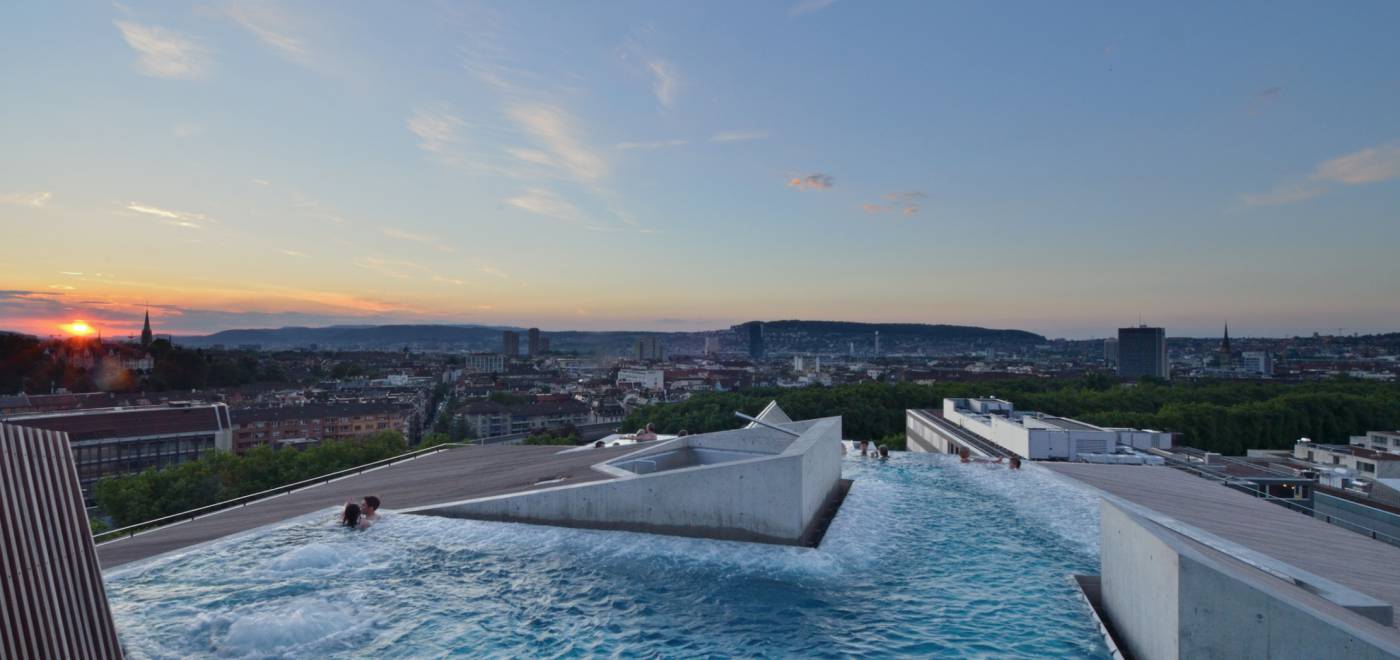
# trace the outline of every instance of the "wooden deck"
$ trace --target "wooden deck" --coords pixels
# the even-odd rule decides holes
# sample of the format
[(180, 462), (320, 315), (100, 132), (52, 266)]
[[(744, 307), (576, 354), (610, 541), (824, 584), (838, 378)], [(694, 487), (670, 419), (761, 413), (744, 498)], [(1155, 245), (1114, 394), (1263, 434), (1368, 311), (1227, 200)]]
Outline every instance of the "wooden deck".
[(1395, 625), (1400, 626), (1400, 548), (1346, 530), (1276, 504), (1231, 489), (1213, 481), (1172, 468), (1138, 466), (1043, 462), (1037, 464), (1100, 490), (1148, 508), (1255, 551), (1391, 604), (1395, 609)]
[(563, 447), (490, 445), (456, 448), (358, 475), (220, 512), (185, 523), (176, 524), (132, 537), (97, 545), (99, 564), (107, 569), (340, 504), (372, 494), (380, 497), (385, 511), (528, 490), (541, 480), (565, 477), (558, 485), (610, 479), (609, 475), (590, 469), (592, 464), (636, 450), (634, 446), (614, 447), (559, 454)]

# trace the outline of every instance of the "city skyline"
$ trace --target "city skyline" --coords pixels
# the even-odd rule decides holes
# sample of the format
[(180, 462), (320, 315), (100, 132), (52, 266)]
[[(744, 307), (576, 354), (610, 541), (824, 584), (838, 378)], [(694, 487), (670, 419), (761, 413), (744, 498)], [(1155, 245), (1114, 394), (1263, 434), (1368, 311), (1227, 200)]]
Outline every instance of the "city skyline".
[(1399, 331), (1400, 153), (1400, 46), (1389, 32), (1400, 6), (1370, 2), (1346, 13), (1304, 3), (1196, 4), (1156, 8), (1004, 7), (807, 0), (783, 3), (414, 6), (347, 10), (328, 4), (223, 2), (206, 5), (15, 6), (0, 23), (1, 83), (13, 93), (0, 121), (0, 328), (48, 336), (81, 319), (108, 337), (137, 334), (147, 303), (157, 332), (179, 335), (289, 325), (460, 323), (563, 329), (714, 330), (757, 318), (940, 323), (1029, 330), (1051, 337), (1106, 337), (1141, 320), (1174, 336), (1217, 336), (1227, 320), (1238, 337)]

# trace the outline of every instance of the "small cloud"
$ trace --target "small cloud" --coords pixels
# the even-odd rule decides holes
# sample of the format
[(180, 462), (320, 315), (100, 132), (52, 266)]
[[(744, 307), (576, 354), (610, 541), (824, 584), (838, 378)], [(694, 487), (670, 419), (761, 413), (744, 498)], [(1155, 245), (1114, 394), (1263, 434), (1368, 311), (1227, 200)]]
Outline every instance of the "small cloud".
[(295, 33), (292, 18), (278, 6), (270, 2), (248, 2), (234, 1), (227, 5), (226, 14), (236, 23), (250, 32), (261, 42), (286, 59), (301, 65), (310, 67), (315, 64), (311, 51), (307, 46), (304, 38)]
[(75, 290), (77, 288), (69, 285), (57, 284), (53, 284), (49, 285), (50, 289), (70, 291)]
[(283, 254), (290, 257), (299, 258), (304, 258), (310, 256), (305, 253), (300, 251), (288, 249), (280, 249), (279, 251)]
[(264, 187), (270, 186), (271, 182), (265, 179), (255, 178), (248, 181), (253, 184)]
[(124, 209), (128, 211), (149, 215), (165, 219), (168, 225), (192, 229), (203, 229), (205, 224), (218, 224), (216, 220), (204, 214), (171, 210), (131, 201)]
[(793, 177), (788, 181), (787, 186), (802, 190), (823, 190), (832, 188), (834, 185), (834, 178), (829, 175), (821, 173), (815, 173), (805, 176)]
[(127, 44), (139, 54), (138, 71), (149, 76), (176, 79), (196, 79), (205, 76), (207, 51), (204, 47), (177, 33), (160, 27), (144, 25), (130, 21), (114, 21)]
[(503, 150), (509, 155), (521, 161), (538, 165), (553, 167), (557, 165), (554, 159), (548, 154), (542, 151), (537, 150), (511, 147)]
[(582, 221), (582, 214), (576, 207), (551, 191), (546, 189), (535, 188), (527, 190), (519, 195), (503, 200), (506, 204), (522, 210), (571, 223), (578, 223)]
[(907, 217), (917, 214), (920, 209), (922, 200), (927, 197), (926, 193), (915, 190), (910, 191), (886, 193), (881, 197), (887, 204), (867, 203), (862, 205), (862, 209), (866, 214), (875, 215), (887, 213), (898, 213)]
[(393, 227), (380, 227), (380, 232), (386, 236), (397, 239), (402, 240), (427, 244), (435, 242), (436, 238), (432, 236), (416, 233)]
[(488, 264), (481, 264), (479, 267), (480, 272), (495, 277), (502, 279), (509, 279), (509, 275), (503, 271)]
[(82, 276), (83, 274), (82, 272), (68, 271), (59, 271), (59, 274), (67, 276)]
[(0, 203), (16, 205), (28, 206), (36, 208), (42, 208), (52, 197), (52, 192), (38, 192), (34, 193), (16, 193), (0, 194)]
[(605, 160), (598, 154), (588, 148), (578, 136), (572, 118), (560, 108), (545, 104), (517, 104), (507, 108), (505, 115), (523, 131), (533, 137), (549, 155), (552, 162), (568, 171), (577, 179), (591, 183), (606, 176), (608, 168)]
[(1382, 182), (1400, 177), (1400, 141), (1367, 149), (1327, 161), (1318, 166), (1311, 178), (1351, 185), (1359, 185)]
[(767, 139), (770, 134), (766, 131), (722, 131), (714, 134), (709, 141), (719, 143), (728, 142), (758, 140)]
[(686, 145), (689, 141), (681, 139), (674, 139), (670, 140), (666, 140), (639, 142), (625, 142), (617, 144), (615, 148), (619, 150), (648, 150), (673, 147)]
[(1241, 195), (1241, 201), (1248, 206), (1270, 206), (1294, 203), (1318, 197), (1328, 192), (1329, 187), (1335, 185), (1365, 185), (1400, 179), (1400, 142), (1392, 142), (1328, 160), (1318, 165), (1306, 180), (1277, 186), (1274, 190), (1266, 193)]
[(204, 133), (204, 128), (200, 125), (195, 123), (183, 122), (172, 127), (172, 134), (179, 139), (186, 139)]
[(653, 91), (659, 103), (668, 110), (673, 106), (680, 87), (679, 77), (674, 67), (670, 62), (660, 59), (651, 59), (645, 63), (647, 69), (653, 77)]
[(837, 0), (804, 0), (792, 6), (789, 10), (789, 17), (796, 17), (823, 10), (834, 4)]
[(872, 203), (861, 204), (863, 211), (868, 214), (875, 215), (889, 211), (890, 207), (884, 205)]
[(419, 110), (407, 120), (407, 128), (420, 138), (419, 147), (425, 151), (443, 156), (455, 145), (461, 141), (458, 132), (463, 123), (461, 119), (450, 113), (444, 107), (436, 110)]
[(439, 275), (433, 275), (431, 278), (432, 281), (442, 283), (451, 284), (459, 286), (465, 285), (467, 283), (462, 280), (450, 278)]

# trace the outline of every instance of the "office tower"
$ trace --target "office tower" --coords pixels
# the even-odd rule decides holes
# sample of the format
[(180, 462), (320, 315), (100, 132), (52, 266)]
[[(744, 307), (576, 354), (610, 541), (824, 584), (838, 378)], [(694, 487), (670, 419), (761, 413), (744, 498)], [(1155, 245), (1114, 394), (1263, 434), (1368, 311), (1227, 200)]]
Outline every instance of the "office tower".
[(747, 324), (749, 355), (751, 359), (759, 360), (765, 358), (765, 351), (763, 327), (763, 323), (755, 321)]
[(641, 361), (657, 361), (662, 360), (662, 349), (655, 336), (645, 336), (637, 339), (635, 345), (635, 359)]
[(1119, 344), (1117, 338), (1106, 338), (1103, 344), (1103, 359), (1106, 364), (1112, 364), (1116, 365), (1118, 361)]
[(541, 353), (540, 338), (540, 332), (538, 328), (530, 328), (528, 331), (528, 342), (527, 347), (529, 357), (535, 357)]
[(1159, 327), (1148, 327), (1144, 325), (1134, 328), (1120, 328), (1118, 332), (1118, 352), (1119, 356), (1118, 377), (1134, 379), (1146, 376), (1165, 379), (1169, 378), (1169, 370), (1164, 329)]
[(1265, 351), (1244, 351), (1241, 357), (1241, 366), (1243, 370), (1257, 374), (1261, 376), (1272, 376), (1274, 372), (1274, 362), (1272, 353)]
[(519, 352), (519, 335), (515, 331), (503, 331), (502, 340), (502, 353), (507, 357), (516, 357)]
[(874, 353), (876, 356), (880, 355), (881, 351), (879, 331), (875, 331), (874, 336)]
[(713, 355), (719, 352), (719, 337), (707, 336), (704, 340), (704, 355)]

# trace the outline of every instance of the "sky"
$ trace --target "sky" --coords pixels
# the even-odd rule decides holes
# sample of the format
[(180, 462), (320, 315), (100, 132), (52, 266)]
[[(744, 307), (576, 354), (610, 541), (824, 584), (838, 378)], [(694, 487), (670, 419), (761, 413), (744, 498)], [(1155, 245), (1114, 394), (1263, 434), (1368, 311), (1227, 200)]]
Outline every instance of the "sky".
[(0, 13), (0, 328), (47, 335), (80, 318), (112, 337), (137, 332), (148, 305), (157, 332), (188, 334), (235, 328), (398, 322), (503, 324), (562, 329), (712, 330), (755, 318), (952, 323), (1032, 330), (1053, 337), (1102, 337), (1140, 321), (1166, 327), (1169, 335), (1213, 336), (1228, 320), (1233, 336), (1400, 331), (1400, 2), (1073, 3), (790, 0), (779, 2), (262, 2), (230, 0), (192, 3), (7, 2)]

